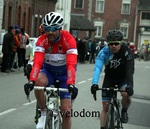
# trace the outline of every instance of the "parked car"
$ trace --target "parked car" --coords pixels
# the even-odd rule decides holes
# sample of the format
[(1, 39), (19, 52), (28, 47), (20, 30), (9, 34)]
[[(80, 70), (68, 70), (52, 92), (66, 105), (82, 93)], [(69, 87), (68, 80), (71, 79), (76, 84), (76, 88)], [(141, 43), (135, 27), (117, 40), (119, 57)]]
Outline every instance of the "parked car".
[(6, 31), (2, 31), (2, 33), (0, 35), (0, 66), (2, 63), (3, 53), (2, 52), (2, 48), (4, 33), (5, 35)]
[(32, 55), (31, 53), (32, 58), (31, 56), (32, 59), (34, 55), (35, 45), (36, 43), (38, 38), (34, 37), (30, 37), (29, 40), (31, 42), (29, 42), (32, 46), (33, 50), (32, 48)]

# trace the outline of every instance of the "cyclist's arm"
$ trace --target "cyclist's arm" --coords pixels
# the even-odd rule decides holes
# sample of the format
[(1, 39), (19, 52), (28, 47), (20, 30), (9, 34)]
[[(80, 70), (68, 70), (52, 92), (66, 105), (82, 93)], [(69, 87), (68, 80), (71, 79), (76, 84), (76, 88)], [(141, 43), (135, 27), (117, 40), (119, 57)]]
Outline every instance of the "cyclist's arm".
[(75, 75), (76, 69), (77, 65), (76, 67), (77, 63), (77, 50), (78, 49), (75, 48), (67, 50), (66, 59), (67, 72), (68, 80), (67, 78), (67, 82), (68, 86), (70, 84), (75, 84)]
[(30, 76), (30, 80), (34, 81), (35, 82), (37, 78), (39, 73), (44, 61), (45, 49), (42, 47), (36, 46), (34, 54), (34, 62), (32, 70)]
[(94, 71), (92, 79), (92, 84), (98, 84), (100, 77), (101, 72), (103, 68), (104, 63), (106, 62), (108, 54), (107, 56), (106, 52), (107, 54), (109, 50), (108, 47), (105, 47), (104, 49), (99, 52), (97, 57), (96, 58), (95, 66), (94, 67)]
[(134, 67), (134, 55), (131, 53), (129, 53), (127, 60), (126, 69), (127, 81), (127, 85), (133, 87), (133, 81)]

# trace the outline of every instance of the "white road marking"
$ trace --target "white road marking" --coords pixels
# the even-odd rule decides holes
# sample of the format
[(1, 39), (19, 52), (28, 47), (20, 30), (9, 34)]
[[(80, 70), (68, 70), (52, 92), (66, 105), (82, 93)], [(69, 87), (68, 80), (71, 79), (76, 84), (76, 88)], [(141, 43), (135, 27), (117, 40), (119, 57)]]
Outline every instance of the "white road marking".
[(142, 103), (146, 104), (150, 104), (150, 101), (148, 100), (140, 99), (136, 98), (132, 98), (132, 101)]
[(22, 104), (25, 105), (23, 106), (30, 105), (36, 102), (36, 100), (31, 100), (33, 101)]
[(11, 112), (15, 111), (17, 109), (14, 108), (10, 108), (12, 109), (9, 109), (0, 113), (0, 116), (2, 116)]
[(81, 84), (87, 82), (85, 81), (80, 81), (82, 82), (78, 82), (77, 84)]
[(149, 66), (145, 66), (145, 68), (150, 68)]
[(86, 80), (88, 80), (89, 81), (93, 79), (91, 78), (90, 78)]

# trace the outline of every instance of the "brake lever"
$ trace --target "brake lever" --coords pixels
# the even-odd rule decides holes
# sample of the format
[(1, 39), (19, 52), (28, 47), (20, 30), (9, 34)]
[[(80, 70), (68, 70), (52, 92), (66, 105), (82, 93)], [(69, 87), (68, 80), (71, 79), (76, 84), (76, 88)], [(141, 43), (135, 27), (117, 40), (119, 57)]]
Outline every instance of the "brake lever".
[(27, 95), (27, 98), (28, 102), (31, 102), (30, 95)]
[(96, 102), (97, 99), (96, 94), (93, 94), (94, 99)]

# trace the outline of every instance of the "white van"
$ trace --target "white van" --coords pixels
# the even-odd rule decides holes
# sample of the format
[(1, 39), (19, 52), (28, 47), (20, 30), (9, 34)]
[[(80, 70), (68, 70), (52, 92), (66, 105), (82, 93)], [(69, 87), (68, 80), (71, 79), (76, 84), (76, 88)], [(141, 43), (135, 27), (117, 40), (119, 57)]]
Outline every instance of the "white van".
[(2, 50), (3, 38), (6, 32), (6, 30), (5, 32), (4, 29), (0, 35), (0, 64), (1, 66), (2, 60), (3, 55)]

